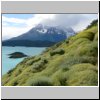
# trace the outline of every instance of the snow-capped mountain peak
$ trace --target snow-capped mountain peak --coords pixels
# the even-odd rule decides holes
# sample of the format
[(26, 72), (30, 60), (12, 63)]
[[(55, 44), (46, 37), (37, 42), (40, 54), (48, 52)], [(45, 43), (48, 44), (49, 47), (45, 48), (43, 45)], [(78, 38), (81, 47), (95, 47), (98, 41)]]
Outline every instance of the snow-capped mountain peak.
[(47, 31), (47, 29), (42, 29), (40, 30), (36, 30), (37, 32), (42, 33), (46, 33)]
[(72, 28), (68, 28), (61, 26), (47, 26), (40, 24), (38, 24), (38, 25), (32, 28), (32, 29), (25, 33), (17, 37), (10, 39), (8, 40), (11, 41), (21, 41), (19, 40), (24, 41), (38, 41), (36, 42), (41, 41), (46, 41), (46, 44), (48, 40), (50, 43), (56, 43), (66, 39), (67, 38), (75, 34), (75, 33)]

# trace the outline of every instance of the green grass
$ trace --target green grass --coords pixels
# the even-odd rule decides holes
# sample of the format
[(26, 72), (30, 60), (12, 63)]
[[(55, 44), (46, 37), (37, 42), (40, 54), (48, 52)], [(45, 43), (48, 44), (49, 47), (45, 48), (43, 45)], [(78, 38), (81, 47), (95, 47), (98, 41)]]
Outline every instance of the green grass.
[(26, 58), (21, 62), (13, 69), (12, 69), (2, 76), (2, 85), (7, 86), (97, 86), (98, 84), (98, 67), (97, 69), (98, 63), (98, 28), (96, 23), (94, 21), (92, 26), (92, 24), (86, 28), (86, 29), (67, 39), (54, 45), (54, 46), (47, 48), (39, 55)]
[(68, 85), (75, 86), (94, 86), (98, 85), (98, 73), (97, 66), (93, 66), (93, 65), (88, 63), (86, 64), (82, 63), (84, 64), (77, 64), (71, 67), (72, 68), (68, 71), (70, 72), (66, 72), (68, 73), (66, 74), (68, 78)]
[(26, 85), (33, 86), (52, 86), (53, 85), (51, 81), (48, 77), (38, 77), (40, 78), (32, 79), (26, 83)]

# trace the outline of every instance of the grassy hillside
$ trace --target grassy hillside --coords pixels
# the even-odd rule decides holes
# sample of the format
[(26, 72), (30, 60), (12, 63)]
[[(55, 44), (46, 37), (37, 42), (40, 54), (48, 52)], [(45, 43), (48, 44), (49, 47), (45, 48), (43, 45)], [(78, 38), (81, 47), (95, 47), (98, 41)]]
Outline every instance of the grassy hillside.
[(91, 26), (88, 26), (87, 29), (84, 30), (71, 37), (64, 41), (60, 42), (57, 44), (49, 48), (48, 48), (43, 52), (40, 55), (31, 57), (30, 58), (26, 58), (13, 69), (11, 70), (6, 74), (2, 77), (2, 85), (7, 86), (97, 86), (98, 84), (98, 27), (97, 22), (94, 24), (91, 23)]

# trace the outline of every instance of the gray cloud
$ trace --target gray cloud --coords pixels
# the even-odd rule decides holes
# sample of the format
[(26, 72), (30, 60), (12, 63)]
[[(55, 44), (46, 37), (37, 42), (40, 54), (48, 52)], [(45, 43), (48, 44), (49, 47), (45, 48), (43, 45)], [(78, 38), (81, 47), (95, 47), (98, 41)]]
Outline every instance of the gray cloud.
[[(45, 25), (52, 26), (56, 26), (60, 25), (66, 27), (72, 27), (76, 32), (82, 30), (89, 25), (92, 21), (93, 20), (98, 18), (98, 14), (35, 14), (34, 16), (26, 20), (25, 19), (15, 18), (12, 16), (12, 18), (10, 18), (3, 16), (2, 19), (3, 23), (2, 24), (2, 35), (3, 39), (8, 39), (12, 37), (15, 37), (24, 33), (28, 31), (36, 25), (40, 23), (41, 23)], [(22, 26), (23, 23), (24, 25), (23, 27), (19, 27)], [(17, 23), (18, 25), (15, 24)]]
[(50, 26), (55, 25), (53, 26), (57, 25), (61, 25), (67, 27), (71, 27), (76, 31), (82, 30), (83, 29), (88, 25), (90, 24), (92, 20), (97, 19), (98, 15), (97, 17), (97, 14), (56, 14), (54, 19), (48, 20), (44, 20), (43, 23), (45, 25), (52, 25)]

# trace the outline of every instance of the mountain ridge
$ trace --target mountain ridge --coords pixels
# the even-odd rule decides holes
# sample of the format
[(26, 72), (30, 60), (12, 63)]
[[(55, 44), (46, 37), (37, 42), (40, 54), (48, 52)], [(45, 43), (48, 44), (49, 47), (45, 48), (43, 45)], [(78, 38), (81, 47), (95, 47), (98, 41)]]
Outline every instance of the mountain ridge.
[[(44, 26), (40, 24), (38, 25), (27, 32), (19, 36), (3, 41), (2, 44), (4, 46), (20, 46), (20, 44), (24, 46), (30, 46), (30, 43), (34, 48), (34, 46), (39, 47), (46, 47), (54, 45), (56, 43), (66, 39), (67, 38), (75, 34), (75, 33), (72, 28), (66, 28), (59, 26), (54, 26), (56, 27), (52, 26)], [(26, 43), (25, 45), (24, 43), (25, 39), (26, 40), (25, 44)], [(33, 44), (40, 44), (36, 46), (36, 45)], [(45, 41), (46, 43), (46, 44), (44, 43)], [(28, 44), (27, 42), (28, 40)], [(19, 42), (20, 41), (22, 42)]]

